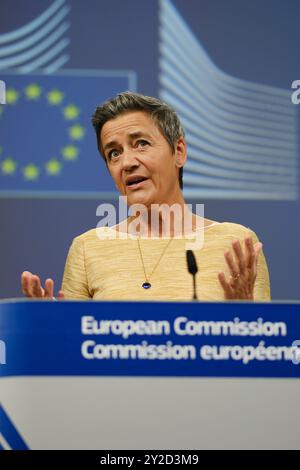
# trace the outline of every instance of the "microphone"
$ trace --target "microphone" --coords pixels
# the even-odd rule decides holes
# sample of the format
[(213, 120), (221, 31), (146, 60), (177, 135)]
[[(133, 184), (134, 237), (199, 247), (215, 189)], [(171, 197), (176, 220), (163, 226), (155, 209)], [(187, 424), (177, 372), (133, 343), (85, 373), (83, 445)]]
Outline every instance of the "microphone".
[(193, 252), (192, 250), (188, 250), (187, 249), (186, 254), (188, 269), (189, 273), (193, 275), (193, 300), (198, 300), (196, 289), (196, 274), (198, 271), (197, 263)]

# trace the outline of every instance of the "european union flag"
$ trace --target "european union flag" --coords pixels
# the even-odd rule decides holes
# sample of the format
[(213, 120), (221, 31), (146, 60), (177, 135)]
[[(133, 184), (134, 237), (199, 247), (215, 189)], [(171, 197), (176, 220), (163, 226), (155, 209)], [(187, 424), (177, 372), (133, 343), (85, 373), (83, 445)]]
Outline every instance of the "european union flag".
[(91, 117), (97, 105), (121, 91), (135, 89), (135, 74), (129, 71), (119, 72), (102, 71), (104, 72), (65, 71), (52, 75), (39, 74), (29, 75), (8, 74), (0, 76), (6, 85), (6, 104), (0, 107), (0, 195), (4, 196), (28, 194), (33, 196), (46, 195), (53, 196), (58, 195), (105, 193), (110, 194), (115, 192), (115, 187), (108, 173), (104, 162), (98, 153), (95, 133), (91, 123)]

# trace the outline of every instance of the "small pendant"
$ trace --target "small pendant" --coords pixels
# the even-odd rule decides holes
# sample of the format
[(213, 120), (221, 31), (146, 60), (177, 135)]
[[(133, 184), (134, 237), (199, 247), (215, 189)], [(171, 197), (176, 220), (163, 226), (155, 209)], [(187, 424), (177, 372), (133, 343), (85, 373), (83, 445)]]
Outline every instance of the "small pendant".
[(148, 289), (152, 287), (151, 286), (150, 282), (144, 282), (142, 285), (142, 286), (144, 289)]

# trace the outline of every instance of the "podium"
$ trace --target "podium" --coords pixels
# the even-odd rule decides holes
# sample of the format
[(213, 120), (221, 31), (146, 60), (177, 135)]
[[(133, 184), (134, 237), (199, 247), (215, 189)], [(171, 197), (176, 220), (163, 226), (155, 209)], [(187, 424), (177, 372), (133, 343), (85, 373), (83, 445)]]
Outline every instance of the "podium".
[(24, 299), (0, 301), (0, 449), (191, 449), (292, 449), (300, 447), (299, 423), (300, 419), (300, 302), (256, 302), (162, 302), (32, 301)]

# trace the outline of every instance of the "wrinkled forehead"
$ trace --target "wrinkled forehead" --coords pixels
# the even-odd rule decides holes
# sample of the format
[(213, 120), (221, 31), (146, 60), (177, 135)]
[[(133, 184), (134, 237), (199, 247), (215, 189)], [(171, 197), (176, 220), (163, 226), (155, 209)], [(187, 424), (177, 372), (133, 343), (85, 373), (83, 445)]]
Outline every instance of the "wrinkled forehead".
[(118, 116), (107, 121), (103, 126), (100, 133), (100, 137), (101, 147), (105, 146), (110, 140), (116, 140), (126, 138), (131, 135), (143, 133), (147, 134), (153, 137), (153, 138), (161, 136), (162, 134), (157, 124), (155, 123), (150, 114), (144, 111), (130, 111), (122, 113)]

